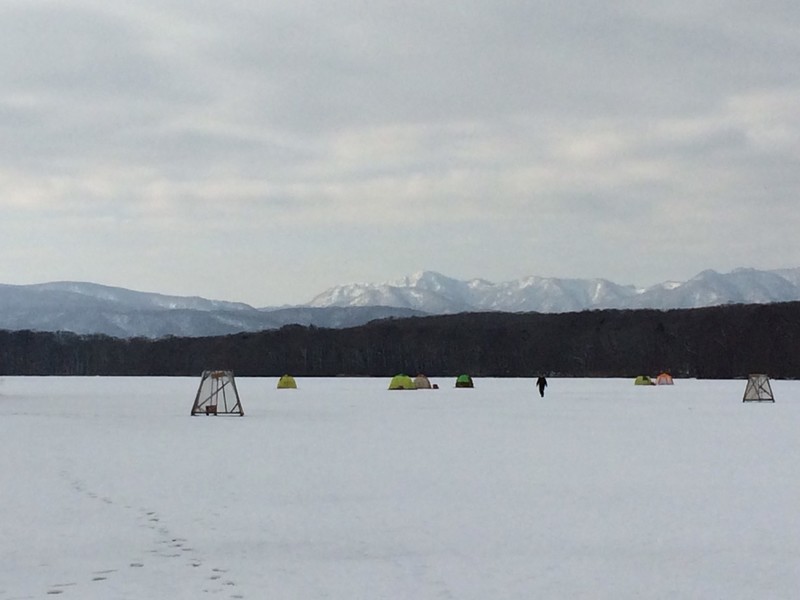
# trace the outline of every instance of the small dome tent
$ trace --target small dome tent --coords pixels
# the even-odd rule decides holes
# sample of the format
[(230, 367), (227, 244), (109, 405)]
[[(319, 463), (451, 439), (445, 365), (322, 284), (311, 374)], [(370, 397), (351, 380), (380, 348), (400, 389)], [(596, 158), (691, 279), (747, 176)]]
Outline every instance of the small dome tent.
[(206, 370), (201, 374), (201, 379), (192, 409), (191, 415), (208, 415), (212, 416), (223, 415), (244, 415), (235, 382), (233, 372), (228, 370)]
[(641, 375), (637, 377), (636, 378), (634, 382), (635, 385), (655, 385), (651, 378), (649, 376), (645, 375)]
[(428, 377), (423, 374), (418, 374), (414, 379), (414, 386), (418, 389), (431, 389), (432, 387), (431, 383)]
[(277, 389), (296, 389), (297, 385), (295, 380), (293, 376), (286, 374), (284, 374), (279, 380), (277, 384)]
[(417, 389), (415, 386), (414, 381), (408, 376), (404, 374), (398, 374), (393, 377), (390, 382), (388, 389), (391, 390), (413, 390)]
[(775, 402), (769, 378), (766, 374), (750, 374), (748, 379), (743, 398), (743, 402)]
[(656, 381), (656, 385), (673, 385), (673, 379), (670, 374), (666, 372), (662, 372), (657, 376)]
[(457, 379), (455, 385), (456, 388), (473, 388), (474, 386), (473, 381), (470, 375), (466, 374), (461, 374)]

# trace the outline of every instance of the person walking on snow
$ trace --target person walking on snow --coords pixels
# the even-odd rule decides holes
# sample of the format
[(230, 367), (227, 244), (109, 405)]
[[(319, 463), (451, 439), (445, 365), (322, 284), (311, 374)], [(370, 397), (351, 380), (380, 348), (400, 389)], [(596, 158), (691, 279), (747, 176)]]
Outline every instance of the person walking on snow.
[(547, 381), (545, 377), (543, 376), (539, 376), (536, 382), (536, 387), (537, 385), (540, 395), (540, 397), (544, 398), (544, 391), (547, 385)]

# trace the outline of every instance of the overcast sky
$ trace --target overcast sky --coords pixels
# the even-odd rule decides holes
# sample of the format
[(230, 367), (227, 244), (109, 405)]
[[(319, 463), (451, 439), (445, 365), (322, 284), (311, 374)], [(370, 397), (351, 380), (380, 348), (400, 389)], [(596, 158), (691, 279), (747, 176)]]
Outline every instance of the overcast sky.
[(800, 4), (797, 0), (727, 1), (569, 0), (371, 1), (167, 0), (3, 0), (0, 13), (0, 284), (81, 280), (148, 291), (242, 301), (258, 306), (301, 303), (334, 284), (391, 280), (424, 269), (461, 279), (479, 277), (498, 282), (532, 275), (608, 279), (623, 284), (647, 285), (670, 279), (685, 280), (705, 269), (800, 267)]

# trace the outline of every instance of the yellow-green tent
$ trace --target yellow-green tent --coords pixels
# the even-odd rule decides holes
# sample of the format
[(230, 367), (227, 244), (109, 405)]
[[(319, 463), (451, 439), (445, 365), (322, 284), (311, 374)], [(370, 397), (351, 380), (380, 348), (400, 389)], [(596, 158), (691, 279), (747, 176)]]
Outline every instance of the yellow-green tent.
[(285, 374), (279, 380), (277, 386), (278, 389), (296, 389), (297, 387), (295, 379), (291, 375)]
[(413, 390), (417, 389), (412, 379), (408, 376), (404, 374), (398, 374), (391, 379), (388, 389), (391, 390)]
[(655, 384), (648, 375), (640, 375), (635, 379), (634, 384), (637, 385), (655, 385)]

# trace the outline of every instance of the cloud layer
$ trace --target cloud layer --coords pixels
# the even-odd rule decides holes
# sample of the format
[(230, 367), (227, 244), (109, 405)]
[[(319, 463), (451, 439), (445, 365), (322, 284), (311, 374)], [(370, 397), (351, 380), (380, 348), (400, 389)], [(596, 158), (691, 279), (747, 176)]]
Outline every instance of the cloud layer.
[(196, 294), (261, 304), (303, 301), (332, 284), (390, 278), (425, 268), (464, 278), (512, 279), (530, 274), (604, 278), (640, 284), (690, 276), (705, 268), (797, 266), (800, 262), (795, 196), (800, 186), (800, 5), (788, 2), (672, 2), (669, 7), (630, 1), (612, 3), (471, 1), (439, 6), (428, 2), (234, 2), (142, 1), (132, 6), (88, 0), (60, 2), (28, 0), (0, 6), (0, 191), (1, 281), (25, 283), (58, 279), (82, 279), (168, 293)]

